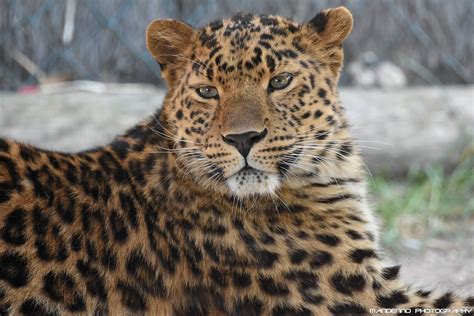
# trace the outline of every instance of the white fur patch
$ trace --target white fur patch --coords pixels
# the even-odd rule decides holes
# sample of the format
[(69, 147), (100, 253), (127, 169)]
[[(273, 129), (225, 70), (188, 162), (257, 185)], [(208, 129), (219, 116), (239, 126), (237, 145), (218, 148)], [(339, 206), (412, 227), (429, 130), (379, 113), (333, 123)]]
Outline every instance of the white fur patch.
[(242, 169), (241, 171), (235, 174), (227, 179), (227, 184), (231, 192), (240, 197), (244, 197), (253, 195), (268, 194), (273, 194), (279, 186), (281, 181), (278, 175), (265, 172), (253, 169), (252, 170), (246, 169)]

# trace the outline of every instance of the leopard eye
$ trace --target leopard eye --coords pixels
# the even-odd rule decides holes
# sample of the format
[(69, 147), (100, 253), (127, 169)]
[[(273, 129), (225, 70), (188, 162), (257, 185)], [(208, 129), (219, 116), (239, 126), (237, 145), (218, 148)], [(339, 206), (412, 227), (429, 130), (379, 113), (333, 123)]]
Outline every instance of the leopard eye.
[(273, 90), (283, 89), (287, 87), (291, 82), (294, 76), (288, 73), (284, 73), (271, 78), (268, 89), (269, 88), (270, 91)]
[(219, 95), (218, 96), (218, 92), (216, 88), (211, 86), (204, 86), (196, 89), (197, 94), (203, 98), (208, 99), (215, 98), (217, 99)]

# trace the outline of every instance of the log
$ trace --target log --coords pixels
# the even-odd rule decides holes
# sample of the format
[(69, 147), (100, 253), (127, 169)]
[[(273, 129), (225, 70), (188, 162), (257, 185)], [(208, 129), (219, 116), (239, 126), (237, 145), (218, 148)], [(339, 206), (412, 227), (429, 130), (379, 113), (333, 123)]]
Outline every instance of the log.
[[(474, 152), (474, 91), (472, 86), (440, 86), (438, 87), (424, 87), (393, 90), (341, 89), (341, 97), (352, 125), (351, 129), (372, 173), (385, 172), (391, 175), (403, 175), (413, 166), (425, 167), (429, 165), (442, 164), (448, 168), (453, 166), (465, 155)], [(123, 85), (86, 82), (77, 82), (60, 85), (45, 87), (41, 93), (29, 94), (0, 93), (0, 137), (10, 137), (49, 149), (69, 151), (77, 151), (106, 143), (114, 137), (152, 113), (160, 106), (165, 92), (146, 85)]]
[[(390, 175), (404, 175), (410, 168), (417, 167), (425, 168), (434, 165), (443, 165), (448, 169), (453, 167), (466, 156), (474, 154), (474, 91), (472, 86), (456, 86), (452, 87), (441, 86), (431, 87), (408, 88), (388, 91), (380, 90), (345, 89), (341, 91), (341, 97), (353, 127), (353, 134), (360, 142), (361, 150), (370, 169), (386, 172)], [(377, 149), (367, 148), (363, 147), (372, 147)]]

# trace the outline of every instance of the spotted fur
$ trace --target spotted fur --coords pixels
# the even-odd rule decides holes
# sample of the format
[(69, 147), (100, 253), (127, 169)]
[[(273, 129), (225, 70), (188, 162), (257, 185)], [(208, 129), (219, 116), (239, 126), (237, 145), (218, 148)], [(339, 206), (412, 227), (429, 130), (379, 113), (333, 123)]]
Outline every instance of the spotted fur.
[[(412, 290), (398, 282), (399, 267), (384, 267), (377, 243), (377, 227), (367, 202), (363, 164), (348, 131), (348, 124), (337, 94), (336, 86), (342, 61), (342, 42), (352, 29), (352, 17), (344, 7), (321, 12), (309, 22), (301, 25), (277, 16), (242, 14), (195, 29), (178, 21), (164, 20), (152, 22), (147, 33), (147, 47), (160, 64), (169, 89), (161, 111), (103, 147), (73, 154), (47, 151), (0, 138), (0, 314), (27, 314), (50, 315), (70, 314), (229, 315), (287, 315), (368, 314), (370, 308), (423, 307), (451, 308), (472, 305), (473, 298), (463, 301), (452, 293), (442, 295)], [(264, 131), (244, 158), (225, 138), (229, 135)], [(268, 82), (281, 72), (292, 74), (291, 83), (284, 89), (273, 89)], [(219, 95), (205, 100), (195, 92), (202, 85), (216, 87)]]

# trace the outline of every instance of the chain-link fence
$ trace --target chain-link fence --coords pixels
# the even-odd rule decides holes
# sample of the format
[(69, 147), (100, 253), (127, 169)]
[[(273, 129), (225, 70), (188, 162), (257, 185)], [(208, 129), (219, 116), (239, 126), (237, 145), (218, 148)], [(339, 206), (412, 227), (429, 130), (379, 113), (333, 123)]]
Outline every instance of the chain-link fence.
[(88, 0), (0, 0), (0, 89), (17, 89), (23, 85), (49, 81), (84, 79), (117, 82), (148, 82), (159, 83), (159, 68), (146, 51), (144, 34), (147, 23), (156, 18), (173, 18), (183, 20), (195, 26), (200, 26), (216, 18), (228, 16), (240, 11), (277, 14), (291, 17), (298, 21), (307, 21), (321, 9), (342, 5), (347, 6), (354, 14), (355, 28), (346, 45), (346, 62), (351, 68), (342, 77), (342, 84), (372, 84), (371, 75), (377, 75), (376, 66), (388, 63), (404, 77), (406, 84), (464, 84), (473, 83), (473, 60), (474, 0), (447, 1), (443, 0), (359, 0), (355, 1), (303, 0), (198, 0), (161, 0), (147, 1), (125, 0), (104, 1)]

